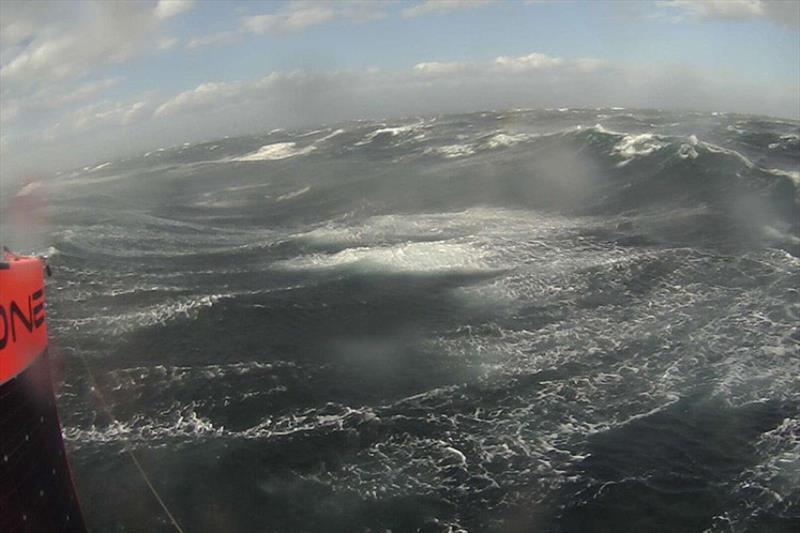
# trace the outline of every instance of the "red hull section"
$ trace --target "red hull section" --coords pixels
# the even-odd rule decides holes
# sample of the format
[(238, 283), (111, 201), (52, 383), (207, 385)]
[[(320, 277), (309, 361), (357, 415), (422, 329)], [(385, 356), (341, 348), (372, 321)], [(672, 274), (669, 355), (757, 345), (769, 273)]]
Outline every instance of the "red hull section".
[(44, 303), (43, 264), (39, 259), (6, 257), (0, 265), (0, 532), (84, 532), (85, 528), (78, 504), (65, 454), (46, 353), (47, 343)]
[(8, 261), (0, 263), (0, 385), (18, 375), (44, 351), (47, 345), (47, 337), (44, 306), (44, 286), (42, 261), (35, 258), (21, 258), (7, 257)]

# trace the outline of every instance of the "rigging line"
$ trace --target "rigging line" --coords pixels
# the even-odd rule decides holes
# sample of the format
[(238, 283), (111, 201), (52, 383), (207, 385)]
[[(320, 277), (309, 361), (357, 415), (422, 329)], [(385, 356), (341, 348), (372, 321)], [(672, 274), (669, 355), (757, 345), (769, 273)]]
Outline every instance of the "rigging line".
[[(129, 446), (123, 450), (127, 453), (138, 470), (151, 493), (163, 510), (178, 533), (185, 533), (183, 529), (177, 521), (156, 489), (133, 451)], [(100, 401), (103, 410), (106, 414), (114, 423), (119, 423), (113, 415), (98, 385), (94, 375), (89, 366), (85, 356), (79, 352), (78, 353), (89, 378), (92, 391), (96, 394)]]

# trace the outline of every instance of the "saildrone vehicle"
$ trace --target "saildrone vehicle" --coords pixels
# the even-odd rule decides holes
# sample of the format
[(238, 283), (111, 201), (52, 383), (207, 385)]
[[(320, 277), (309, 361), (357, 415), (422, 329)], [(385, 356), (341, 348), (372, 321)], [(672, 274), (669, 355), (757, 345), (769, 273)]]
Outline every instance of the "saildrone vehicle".
[(31, 257), (19, 257), (5, 250), (0, 253), (0, 532), (45, 532), (82, 533), (86, 530), (65, 452), (49, 366), (44, 277), (47, 267), (42, 259)]

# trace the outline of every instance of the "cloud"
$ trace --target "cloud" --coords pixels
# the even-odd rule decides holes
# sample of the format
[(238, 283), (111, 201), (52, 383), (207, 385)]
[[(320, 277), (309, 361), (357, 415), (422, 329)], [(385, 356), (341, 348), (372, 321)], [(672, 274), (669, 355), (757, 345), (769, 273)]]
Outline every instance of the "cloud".
[[(0, 154), (3, 175), (69, 168), (139, 150), (149, 150), (178, 143), (267, 130), (277, 127), (301, 127), (354, 119), (520, 107), (590, 107), (611, 106), (671, 108), (747, 112), (800, 117), (800, 104), (796, 96), (800, 87), (766, 87), (704, 71), (660, 65), (637, 67), (591, 58), (569, 58), (538, 52), (517, 56), (501, 56), (489, 61), (421, 62), (410, 68), (396, 70), (376, 69), (311, 72), (306, 71), (276, 72), (250, 81), (209, 81), (172, 95), (144, 94), (121, 101), (107, 99), (79, 107), (45, 123), (43, 127), (17, 131), (4, 129)], [(79, 98), (89, 94), (99, 94), (115, 81), (100, 79), (61, 94), (61, 99)]]
[(192, 38), (186, 43), (186, 48), (192, 50), (208, 46), (232, 44), (237, 41), (242, 37), (243, 33), (241, 30), (230, 30)]
[(231, 99), (240, 95), (242, 88), (242, 83), (220, 83), (208, 82), (200, 85), (195, 89), (182, 92), (158, 106), (155, 111), (154, 116), (159, 117), (184, 112), (188, 110), (199, 109), (210, 106), (218, 106)]
[(148, 117), (152, 111), (149, 102), (138, 100), (130, 102), (113, 102), (105, 101), (80, 108), (71, 115), (66, 127), (76, 131), (91, 129), (107, 126), (127, 126)]
[(522, 72), (539, 69), (555, 67), (560, 65), (564, 62), (561, 58), (553, 57), (540, 53), (532, 53), (528, 55), (520, 57), (509, 57), (503, 56), (496, 58), (495, 65), (500, 68), (513, 72)]
[(135, 99), (128, 101), (112, 101), (108, 99), (84, 105), (64, 115), (56, 122), (52, 123), (48, 127), (27, 132), (20, 135), (24, 141), (30, 143), (62, 145), (77, 137), (99, 133), (106, 136), (112, 136), (117, 134), (117, 130), (128, 127), (151, 117), (153, 109), (149, 99)]
[(154, 6), (140, 2), (80, 2), (75, 4), (57, 1), (45, 2), (4, 2), (0, 39), (3, 50), (0, 71), (0, 95), (7, 97), (34, 92), (45, 85), (83, 77), (99, 66), (123, 61), (152, 46), (153, 42), (149, 39), (157, 29), (161, 20), (178, 14), (191, 7), (191, 3), (175, 1), (163, 1)]
[(413, 68), (416, 73), (427, 76), (451, 75), (455, 73), (468, 71), (470, 68), (470, 64), (462, 62), (425, 62), (416, 64)]
[(87, 151), (75, 140), (87, 132), (95, 132), (114, 137), (113, 129), (134, 124), (152, 115), (152, 109), (145, 100), (113, 102), (104, 97), (114, 88), (122, 84), (122, 78), (101, 73), (103, 68), (145, 53), (174, 46), (175, 41), (162, 35), (161, 21), (187, 10), (192, 3), (98, 2), (28, 1), (0, 0), (2, 13), (0, 20), (0, 125), (3, 141), (0, 147), (0, 180), (15, 168), (15, 161), (25, 160), (37, 167), (47, 163), (37, 154), (40, 147), (52, 144), (52, 162), (69, 159), (60, 147), (72, 145), (75, 154)]
[(62, 3), (28, 2), (8, 0), (2, 4), (2, 17), (0, 17), (0, 46), (7, 51), (10, 47), (12, 52), (17, 52), (16, 47), (21, 43), (33, 37), (42, 25), (48, 25), (67, 14)]
[(90, 81), (80, 84), (76, 88), (60, 94), (48, 95), (48, 99), (53, 107), (59, 107), (64, 104), (84, 100), (97, 95), (118, 84), (122, 80), (118, 77)]
[(158, 46), (157, 44), (159, 50), (169, 50), (173, 48), (178, 44), (179, 40), (178, 38), (170, 37), (164, 37), (158, 41)]
[(37, 116), (48, 113), (49, 111), (61, 109), (62, 107), (80, 103), (102, 94), (119, 83), (122, 78), (116, 77), (91, 80), (74, 85), (65, 85), (57, 84), (47, 85), (25, 96), (9, 97), (3, 98), (0, 108), (0, 125), (5, 126), (15, 122), (21, 117), (25, 117), (26, 121), (33, 127), (37, 127)]
[(570, 60), (541, 53), (536, 52), (516, 57), (504, 56), (499, 56), (489, 63), (451, 62), (425, 62), (416, 64), (413, 68), (414, 72), (421, 76), (434, 77), (461, 75), (481, 76), (490, 75), (495, 76), (502, 75), (531, 73), (535, 71), (554, 71), (559, 70), (564, 72), (575, 71), (590, 72), (611, 67), (607, 61), (593, 58), (581, 58)]
[(800, 2), (793, 0), (663, 0), (657, 2), (656, 6), (663, 10), (676, 13), (679, 21), (686, 17), (692, 19), (701, 20), (742, 21), (763, 20), (782, 25), (793, 27), (800, 27)]
[(242, 27), (252, 33), (261, 34), (275, 32), (295, 31), (318, 25), (333, 20), (336, 14), (332, 4), (318, 3), (295, 2), (290, 4), (283, 10), (275, 14), (268, 14), (258, 15), (242, 18)]
[(187, 11), (194, 7), (194, 0), (159, 0), (155, 8), (155, 16), (159, 19), (167, 19)]
[(187, 44), (187, 49), (196, 49), (207, 46), (233, 44), (249, 34), (259, 35), (296, 32), (338, 20), (342, 20), (359, 23), (385, 18), (387, 14), (385, 10), (387, 3), (367, 0), (341, 0), (337, 2), (320, 2), (308, 0), (295, 0), (287, 3), (273, 13), (252, 15), (241, 17), (238, 28), (192, 38)]
[(489, 5), (492, 0), (426, 0), (418, 4), (403, 10), (402, 15), (406, 18), (413, 18), (426, 15), (435, 14), (441, 14), (453, 11), (460, 10), (472, 9)]
[[(249, 37), (295, 33), (334, 24), (352, 25), (389, 16), (412, 18), (478, 8), (491, 2), (450, 0), (407, 3), (355, 0), (336, 2), (295, 1), (261, 4), (263, 11), (239, 11), (228, 30), (190, 38), (183, 34), (167, 34), (175, 19), (200, 3), (188, 1), (97, 2), (92, 0), (71, 2), (2, 0), (0, 29), (0, 172), (3, 176), (31, 168), (46, 169), (69, 166), (141, 148), (266, 129), (309, 125), (346, 119), (512, 107), (548, 107), (613, 105), (731, 110), (797, 117), (800, 113), (797, 87), (748, 85), (746, 80), (659, 63), (636, 67), (588, 57), (574, 58), (538, 51), (521, 55), (504, 55), (486, 61), (449, 61), (434, 57), (406, 69), (375, 69), (316, 72), (276, 72), (254, 80), (240, 81), (213, 77), (189, 89), (128, 95), (133, 87), (113, 73), (123, 61), (172, 49), (170, 62), (186, 52), (175, 47), (197, 48), (230, 43)], [(683, 20), (763, 21), (797, 28), (800, 11), (798, 2), (672, 0), (642, 3), (646, 9)]]
[[(391, 98), (380, 93), (402, 93), (426, 80), (453, 80), (460, 83), (498, 70), (493, 64), (446, 62), (423, 62), (406, 71), (390, 71), (375, 69), (360, 71), (345, 70), (323, 73), (296, 71), (282, 73), (275, 72), (251, 82), (216, 83), (210, 82), (180, 93), (164, 102), (156, 109), (155, 116), (197, 116), (207, 112), (235, 107), (260, 112), (268, 111), (272, 116), (281, 115), (280, 110), (285, 111), (280, 120), (296, 123), (322, 122), (358, 117), (367, 109), (377, 113), (396, 112), (401, 108), (392, 109)], [(312, 99), (322, 107), (311, 114), (308, 103)], [(346, 106), (336, 105), (341, 100), (345, 100)]]

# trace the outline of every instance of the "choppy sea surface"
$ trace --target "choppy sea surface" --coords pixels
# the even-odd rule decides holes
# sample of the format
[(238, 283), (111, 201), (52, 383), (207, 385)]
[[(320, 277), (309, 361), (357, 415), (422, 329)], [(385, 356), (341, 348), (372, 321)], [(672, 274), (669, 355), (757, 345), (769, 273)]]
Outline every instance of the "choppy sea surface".
[[(171, 527), (124, 450), (133, 449), (164, 500), (186, 531), (231, 532), (730, 532), (797, 531), (800, 518), (800, 123), (760, 116), (610, 109), (521, 110), (346, 123), (305, 131), (283, 131), (182, 145), (106, 162), (23, 188), (19, 195), (44, 194), (53, 232), (48, 252), (54, 273), (47, 286), (51, 350), (62, 363), (59, 404), (76, 485), (92, 531), (170, 532)], [(116, 420), (106, 417), (79, 357), (85, 357)]]

